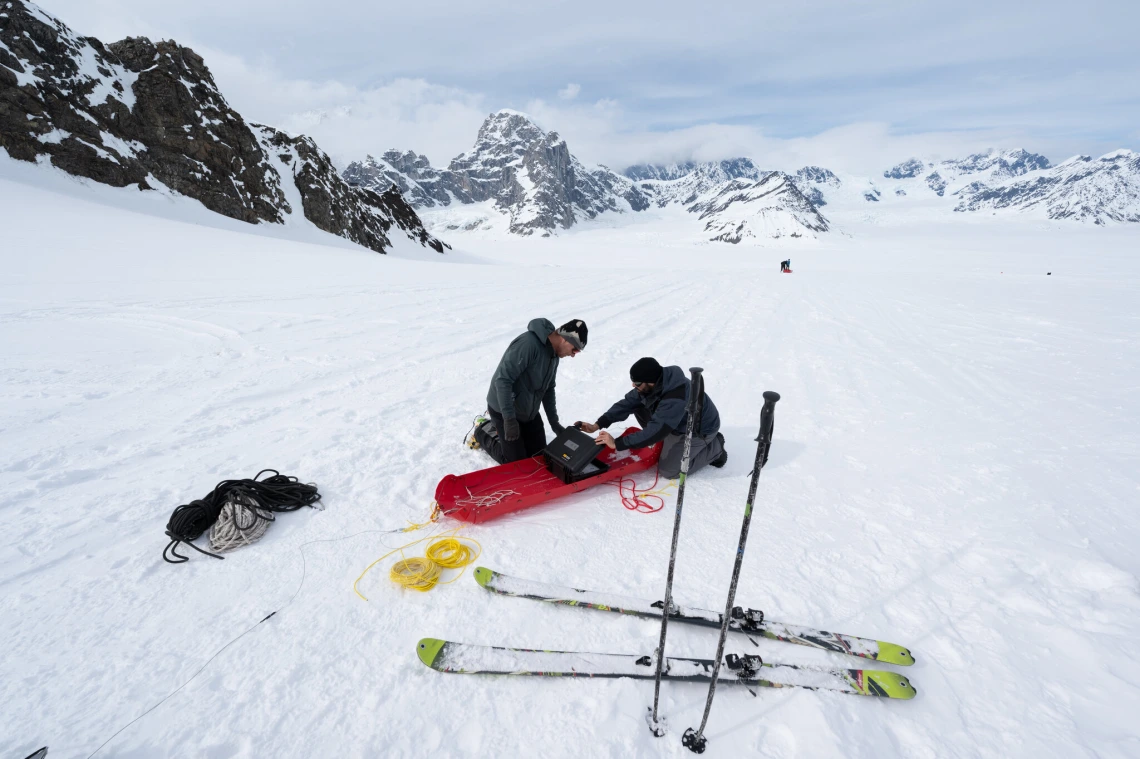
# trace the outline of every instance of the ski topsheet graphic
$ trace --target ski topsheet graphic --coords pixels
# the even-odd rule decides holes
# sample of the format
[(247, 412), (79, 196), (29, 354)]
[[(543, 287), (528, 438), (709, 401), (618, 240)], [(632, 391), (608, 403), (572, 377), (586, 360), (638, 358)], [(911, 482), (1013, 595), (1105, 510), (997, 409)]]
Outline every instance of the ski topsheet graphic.
[[(737, 607), (739, 616), (734, 615), (729, 624), (730, 631), (816, 648), (891, 664), (908, 666), (915, 662), (910, 650), (896, 644), (764, 619), (762, 612)], [(497, 593), (570, 606), (575, 606), (657, 619), (661, 617), (663, 603), (599, 592), (578, 589), (511, 577), (480, 566), (474, 573), (476, 581), (485, 588)], [(722, 613), (674, 604), (670, 621), (716, 628), (721, 628)]]

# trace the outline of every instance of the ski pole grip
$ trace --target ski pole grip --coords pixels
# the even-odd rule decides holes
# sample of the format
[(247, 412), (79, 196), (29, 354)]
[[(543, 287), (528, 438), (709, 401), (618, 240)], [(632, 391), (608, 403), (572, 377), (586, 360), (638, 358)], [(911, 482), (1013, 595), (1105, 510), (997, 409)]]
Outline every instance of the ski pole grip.
[(691, 383), (691, 389), (687, 412), (693, 414), (694, 424), (693, 423), (694, 434), (699, 435), (702, 422), (702, 417), (704, 393), (703, 371), (703, 367), (690, 367)]
[(761, 419), (759, 435), (756, 439), (757, 442), (766, 441), (770, 444), (774, 428), (774, 412), (775, 404), (779, 401), (781, 397), (779, 393), (772, 391), (765, 391), (763, 394), (764, 402), (761, 413)]

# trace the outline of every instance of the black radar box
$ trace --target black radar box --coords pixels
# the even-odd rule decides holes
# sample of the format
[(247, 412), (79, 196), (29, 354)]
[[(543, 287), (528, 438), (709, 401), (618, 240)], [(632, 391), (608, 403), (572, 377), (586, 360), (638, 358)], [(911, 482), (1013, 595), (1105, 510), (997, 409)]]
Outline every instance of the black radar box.
[(598, 475), (609, 469), (608, 465), (596, 458), (602, 450), (591, 436), (574, 427), (566, 427), (562, 433), (543, 450), (543, 455), (549, 470), (563, 482), (568, 484)]

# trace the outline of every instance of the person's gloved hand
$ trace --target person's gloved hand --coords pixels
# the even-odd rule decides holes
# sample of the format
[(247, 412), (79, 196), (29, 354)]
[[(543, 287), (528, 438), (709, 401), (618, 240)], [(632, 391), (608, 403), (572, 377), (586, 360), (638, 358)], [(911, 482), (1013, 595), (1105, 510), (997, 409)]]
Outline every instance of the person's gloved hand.
[(556, 436), (561, 435), (565, 429), (565, 427), (556, 421), (550, 421), (551, 427), (554, 432)]
[(504, 429), (505, 439), (512, 442), (518, 440), (520, 436), (520, 429), (518, 421), (516, 418), (504, 418)]

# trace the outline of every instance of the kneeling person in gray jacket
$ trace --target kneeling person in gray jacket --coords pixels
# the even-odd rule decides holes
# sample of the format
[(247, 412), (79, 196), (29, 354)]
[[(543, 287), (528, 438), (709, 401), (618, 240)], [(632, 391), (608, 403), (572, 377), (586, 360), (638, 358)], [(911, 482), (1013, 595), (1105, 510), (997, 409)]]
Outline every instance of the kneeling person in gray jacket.
[[(603, 429), (596, 442), (618, 451), (649, 446), (664, 440), (658, 466), (660, 474), (669, 479), (679, 477), (688, 421), (687, 408), (691, 382), (679, 366), (661, 366), (653, 357), (644, 357), (631, 366), (630, 377), (634, 388), (600, 417), (595, 424), (579, 422), (579, 426), (586, 432), (594, 432), (634, 415), (642, 429), (638, 432), (615, 438)], [(695, 430), (691, 442), (688, 474), (692, 474), (707, 464), (720, 468), (728, 461), (723, 438), (719, 431), (720, 421), (716, 406), (706, 392), (703, 400), (700, 417), (700, 428)]]
[(492, 378), (487, 396), (488, 409), (498, 435), (480, 437), (481, 446), (500, 464), (524, 459), (536, 455), (546, 447), (546, 433), (538, 410), (541, 404), (556, 435), (564, 429), (558, 418), (555, 389), (557, 368), (561, 359), (576, 356), (586, 346), (588, 330), (584, 320), (572, 320), (556, 330), (552, 322), (544, 318), (537, 318), (528, 323), (528, 330), (514, 339), (506, 350)]

